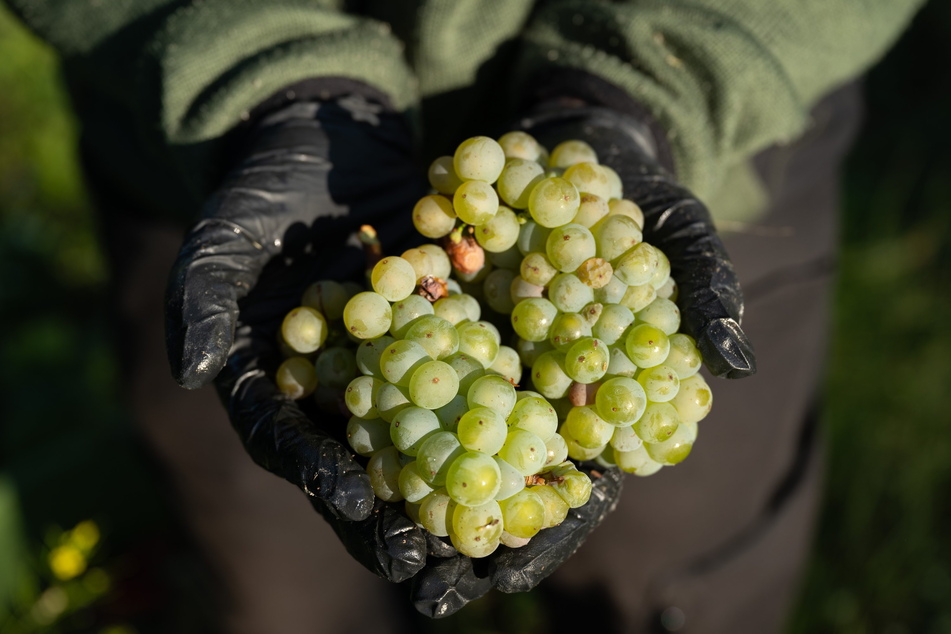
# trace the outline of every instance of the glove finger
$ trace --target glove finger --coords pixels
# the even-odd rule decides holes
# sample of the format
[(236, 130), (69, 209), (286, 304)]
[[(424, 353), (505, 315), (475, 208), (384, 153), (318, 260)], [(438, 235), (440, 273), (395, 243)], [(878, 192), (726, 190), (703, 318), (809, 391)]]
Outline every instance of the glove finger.
[(431, 618), (440, 618), (448, 616), (456, 612), (472, 601), (484, 596), (492, 587), (492, 581), (485, 572), (483, 562), (461, 555), (448, 558), (436, 559), (430, 558), (429, 563), (413, 580), (411, 595), (412, 601), (419, 612)]
[(590, 500), (579, 508), (570, 510), (565, 520), (557, 526), (545, 529), (533, 537), (526, 546), (515, 549), (503, 548), (491, 557), (490, 568), (493, 586), (505, 593), (524, 592), (530, 590), (553, 572), (578, 549), (587, 537), (616, 506), (622, 485), (624, 475), (617, 469), (609, 469), (597, 476), (592, 473), (593, 486)]

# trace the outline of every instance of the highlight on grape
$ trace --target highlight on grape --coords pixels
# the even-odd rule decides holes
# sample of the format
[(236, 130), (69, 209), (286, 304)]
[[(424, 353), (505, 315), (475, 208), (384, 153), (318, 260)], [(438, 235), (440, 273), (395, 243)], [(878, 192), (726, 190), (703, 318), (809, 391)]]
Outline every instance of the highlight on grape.
[(575, 464), (586, 460), (644, 477), (686, 459), (697, 437), (698, 423), (712, 408), (712, 392), (699, 372), (703, 361), (692, 337), (680, 332), (677, 287), (665, 254), (642, 239), (643, 215), (635, 201), (624, 199), (620, 177), (582, 140), (565, 141), (549, 151), (527, 133), (515, 131), (498, 138), (474, 137), (461, 143), (453, 156), (438, 157), (427, 172), (433, 192), (419, 200), (410, 213), (417, 232), (433, 241), (395, 256), (382, 255), (373, 228), (364, 227), (360, 235), (368, 254), (366, 285), (320, 279), (305, 290), (300, 305), (285, 316), (279, 337), (286, 358), (275, 373), (278, 386), (290, 399), (314, 398), (320, 408), (350, 416), (344, 432), (353, 451), (364, 458), (375, 495), (386, 502), (403, 503), (408, 516), (435, 536), (448, 537), (460, 554), (484, 558), (500, 546), (523, 547), (539, 531), (562, 523), (570, 509), (585, 505), (592, 491), (591, 478)]

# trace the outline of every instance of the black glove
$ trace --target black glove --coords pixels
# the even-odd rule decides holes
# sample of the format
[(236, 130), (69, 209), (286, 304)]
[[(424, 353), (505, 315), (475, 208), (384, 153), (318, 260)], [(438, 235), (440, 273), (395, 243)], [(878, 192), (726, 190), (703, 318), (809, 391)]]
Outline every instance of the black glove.
[(564, 140), (579, 139), (591, 144), (602, 163), (614, 169), (622, 179), (624, 195), (640, 206), (645, 216), (644, 239), (664, 252), (671, 262), (671, 275), (678, 284), (677, 304), (681, 311), (683, 331), (695, 338), (706, 368), (718, 377), (741, 378), (756, 373), (755, 355), (751, 344), (740, 326), (743, 310), (742, 292), (735, 272), (706, 207), (673, 177), (664, 134), (641, 108), (615, 87), (582, 72), (562, 70), (552, 79), (542, 77), (531, 114), (522, 121), (522, 127), (549, 148)]
[(214, 379), (231, 421), (249, 453), (258, 464), (298, 486), (334, 528), (356, 560), (387, 579), (402, 582), (424, 566), (427, 547), (424, 532), (399, 511), (375, 500), (368, 476), (341, 441), (346, 419), (306, 409), (313, 404), (292, 401), (282, 395), (271, 378), (281, 359), (275, 335), (285, 314), (299, 303), (302, 290), (314, 279), (360, 279), (366, 264), (361, 251), (346, 242), (363, 222), (375, 225), (386, 249), (391, 250), (411, 236), (412, 225), (404, 217), (421, 194), (423, 181), (414, 166), (410, 133), (402, 117), (388, 108), (384, 99), (367, 99), (350, 93), (330, 99), (286, 104), (260, 117), (242, 142), (236, 165), (207, 204), (202, 219), (189, 233), (171, 273), (167, 294), (167, 342), (175, 380), (187, 388), (198, 388)]

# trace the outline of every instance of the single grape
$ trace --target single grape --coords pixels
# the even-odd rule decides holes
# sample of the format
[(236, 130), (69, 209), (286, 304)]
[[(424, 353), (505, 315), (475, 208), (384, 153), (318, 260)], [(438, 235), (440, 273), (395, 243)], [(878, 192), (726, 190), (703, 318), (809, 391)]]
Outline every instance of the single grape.
[(680, 424), (680, 416), (674, 407), (668, 403), (649, 402), (644, 413), (633, 426), (634, 431), (644, 442), (656, 443), (668, 440)]
[(494, 410), (505, 419), (511, 414), (517, 400), (516, 391), (513, 385), (501, 377), (494, 375), (488, 374), (475, 380), (469, 388), (466, 394), (468, 403), (470, 408), (483, 407), (489, 408)]
[(435, 239), (441, 238), (449, 234), (455, 226), (457, 216), (451, 200), (445, 196), (439, 195), (432, 195), (421, 198), (416, 204), (412, 212), (412, 221), (417, 231), (424, 236)]
[(546, 286), (559, 271), (552, 264), (545, 253), (534, 252), (528, 254), (522, 259), (519, 272), (522, 278), (529, 283), (538, 286)]
[(547, 448), (544, 442), (536, 435), (523, 429), (516, 428), (509, 431), (504, 444), (498, 452), (498, 456), (513, 466), (521, 473), (526, 476), (535, 474), (543, 468), (547, 457)]
[(619, 199), (609, 201), (609, 215), (613, 216), (622, 215), (630, 218), (635, 221), (638, 227), (643, 229), (644, 225), (644, 218), (643, 213), (639, 206), (627, 199)]
[(630, 360), (636, 365), (641, 368), (653, 367), (663, 362), (668, 355), (670, 347), (669, 339), (664, 332), (649, 324), (638, 324), (629, 330), (625, 340), (625, 349)]
[(637, 377), (637, 381), (643, 386), (648, 400), (659, 403), (669, 401), (675, 397), (679, 390), (680, 380), (675, 371), (667, 365), (659, 365), (642, 370)]
[(615, 429), (609, 444), (618, 452), (632, 451), (641, 446), (643, 442), (640, 436), (636, 432), (632, 424), (613, 428)]
[(463, 141), (457, 148), (453, 156), (453, 165), (455, 173), (464, 181), (480, 181), (486, 183), (494, 183), (498, 178), (505, 164), (505, 154), (503, 148), (492, 138), (481, 136), (476, 136)]
[(556, 433), (558, 425), (558, 416), (551, 404), (540, 396), (528, 396), (517, 400), (512, 412), (507, 419), (508, 426), (513, 429), (522, 429), (533, 433), (547, 443)]
[(593, 337), (583, 337), (574, 343), (567, 351), (565, 361), (565, 370), (569, 377), (580, 383), (589, 384), (599, 381), (606, 373), (609, 367), (610, 353), (608, 346), (604, 341)]
[(428, 179), (432, 187), (437, 191), (443, 194), (449, 195), (453, 194), (462, 181), (455, 172), (453, 165), (453, 157), (449, 156), (441, 156), (432, 162), (428, 170)]
[(483, 284), (484, 297), (490, 308), (502, 314), (507, 314), (511, 312), (514, 307), (510, 291), (511, 285), (516, 275), (513, 271), (506, 269), (496, 269), (491, 272), (485, 280)]
[(505, 157), (510, 160), (515, 159), (521, 159), (538, 162), (548, 154), (533, 136), (523, 131), (512, 131), (502, 135), (498, 140), (499, 145), (502, 146)]
[(447, 405), (458, 392), (459, 384), (458, 376), (453, 368), (443, 361), (433, 360), (425, 363), (414, 371), (408, 385), (411, 400), (418, 406), (433, 410)]
[(653, 325), (669, 336), (677, 332), (680, 326), (681, 321), (679, 309), (675, 303), (668, 299), (656, 298), (651, 303), (641, 310), (637, 312), (637, 317), (638, 321)]
[(477, 506), (493, 499), (498, 492), (501, 484), (501, 473), (498, 465), (492, 457), (484, 453), (473, 451), (468, 451), (455, 459), (450, 466), (446, 475), (446, 487), (447, 491), (454, 501), (461, 505), (470, 506)]
[(500, 339), (497, 331), (493, 330), (488, 322), (480, 321), (476, 322), (466, 322), (459, 324), (456, 328), (458, 332), (459, 342), (458, 351), (477, 359), (486, 368), (490, 367), (497, 357), (500, 349)]
[(605, 376), (609, 377), (622, 376), (631, 378), (635, 378), (639, 369), (628, 357), (625, 350), (620, 347), (616, 346), (610, 348), (610, 359), (608, 369)]
[(613, 277), (613, 268), (610, 263), (601, 258), (593, 257), (582, 262), (576, 270), (576, 274), (582, 282), (593, 289), (598, 289), (607, 285)]
[(578, 444), (587, 449), (602, 447), (610, 441), (613, 435), (615, 427), (600, 417), (594, 407), (588, 406), (576, 406), (571, 409), (560, 430), (562, 434), (566, 434), (574, 439)]
[(438, 537), (445, 537), (449, 535), (448, 528), (451, 523), (452, 515), (456, 505), (443, 487), (435, 490), (423, 499), (420, 505), (420, 522), (427, 531)]
[(514, 212), (507, 207), (499, 206), (498, 211), (493, 217), (483, 224), (478, 225), (475, 229), (474, 234), (477, 241), (487, 252), (502, 252), (514, 246), (519, 235), (520, 225)]
[(362, 419), (354, 416), (349, 419), (346, 429), (348, 442), (353, 450), (359, 455), (367, 457), (384, 448), (392, 445), (392, 440), (390, 436), (390, 423), (378, 418), (368, 419)]
[(434, 411), (439, 419), (443, 429), (455, 433), (457, 430), (458, 423), (461, 418), (468, 410), (468, 404), (464, 394), (457, 394), (445, 405), (435, 410)]
[(332, 280), (322, 280), (313, 283), (306, 288), (302, 296), (301, 305), (313, 308), (323, 315), (328, 321), (336, 321), (342, 318), (344, 308), (350, 296), (342, 284)]
[(345, 307), (343, 317), (346, 328), (353, 336), (362, 339), (371, 339), (379, 337), (387, 332), (392, 322), (392, 314), (390, 303), (382, 296), (374, 292), (361, 292), (350, 299)]
[(496, 268), (502, 268), (517, 271), (521, 263), (522, 255), (517, 246), (514, 243), (511, 247), (499, 252), (495, 252), (487, 251), (485, 255), (488, 261)]
[(643, 284), (635, 286), (628, 286), (618, 303), (626, 307), (633, 312), (636, 313), (643, 309), (656, 299), (656, 290), (649, 284)]
[(499, 353), (495, 360), (488, 370), (499, 375), (507, 381), (516, 385), (521, 381), (522, 367), (518, 352), (514, 349), (505, 345), (499, 347)]
[(415, 456), (423, 443), (429, 435), (441, 430), (439, 420), (431, 410), (419, 407), (407, 407), (396, 414), (390, 428), (390, 434), (394, 445), (401, 452), (409, 456)]
[(605, 446), (600, 446), (592, 448), (583, 447), (567, 430), (562, 429), (560, 432), (566, 444), (568, 457), (573, 460), (582, 461), (593, 460), (604, 451)]
[(518, 303), (513, 310), (511, 316), (512, 326), (518, 336), (528, 341), (539, 342), (547, 339), (550, 328), (558, 310), (552, 302), (541, 298), (529, 298)]
[(554, 277), (548, 287), (548, 297), (557, 309), (563, 312), (578, 312), (586, 305), (594, 301), (594, 294), (592, 288), (583, 283), (576, 275), (569, 273), (562, 273)]
[(525, 476), (514, 467), (497, 456), (493, 456), (493, 458), (499, 466), (501, 476), (500, 483), (500, 488), (495, 497), (496, 501), (504, 500), (524, 489), (526, 485)]
[(373, 454), (368, 463), (366, 470), (369, 477), (370, 483), (375, 495), (382, 500), (388, 502), (395, 502), (403, 499), (399, 489), (399, 475), (403, 466), (400, 460), (399, 453), (396, 447), (390, 446), (382, 449)]
[(321, 347), (327, 339), (328, 331), (328, 326), (324, 315), (312, 308), (305, 306), (300, 306), (287, 313), (282, 323), (281, 332), (283, 339), (296, 353), (307, 354), (315, 351)]
[(469, 320), (469, 308), (467, 300), (464, 298), (471, 297), (466, 294), (458, 294), (442, 298), (433, 303), (434, 315), (449, 322), (454, 326), (464, 321)]
[(596, 395), (596, 409), (601, 418), (614, 425), (619, 426), (634, 423), (643, 413), (647, 403), (645, 392), (642, 386), (636, 381), (626, 377), (615, 377), (604, 382), (600, 387)]
[(607, 175), (610, 187), (610, 192), (609, 199), (621, 199), (623, 195), (623, 186), (620, 177), (615, 170), (606, 165), (601, 165), (602, 169)]
[(418, 248), (430, 255), (433, 267), (431, 275), (434, 277), (446, 280), (450, 277), (451, 271), (451, 262), (446, 252), (440, 246), (433, 244), (422, 244)]
[(420, 345), (411, 340), (396, 340), (385, 349), (381, 356), (380, 364), (383, 377), (391, 383), (404, 387), (408, 386), (414, 371), (431, 359), (426, 350)]
[(533, 366), (538, 357), (545, 352), (553, 350), (553, 347), (548, 339), (538, 342), (533, 342), (518, 338), (516, 346), (522, 365), (529, 367)]
[(418, 318), (424, 315), (434, 315), (434, 309), (433, 304), (419, 295), (412, 295), (400, 301), (396, 302), (392, 305), (392, 315), (390, 331), (393, 336), (399, 338), (403, 338), (410, 325)]
[(565, 520), (570, 509), (564, 498), (548, 485), (538, 485), (530, 488), (530, 490), (536, 493), (541, 499), (545, 507), (545, 522), (544, 527), (549, 528), (559, 525)]
[(404, 334), (405, 339), (416, 343), (422, 347), (432, 359), (442, 359), (457, 352), (460, 344), (459, 333), (451, 322), (435, 315), (425, 315), (420, 317), (411, 324)]
[(549, 160), (549, 166), (554, 167), (567, 168), (573, 165), (584, 162), (598, 164), (598, 158), (596, 153), (592, 147), (586, 142), (578, 140), (569, 140), (560, 143), (552, 150)]
[(416, 286), (416, 275), (413, 266), (407, 261), (399, 257), (386, 257), (377, 262), (371, 273), (371, 283), (374, 291), (390, 302), (395, 302), (406, 298), (412, 293)]
[(354, 350), (337, 346), (327, 348), (320, 353), (314, 364), (317, 378), (319, 384), (325, 386), (337, 389), (341, 389), (347, 386), (352, 379), (361, 373), (356, 363)]
[(635, 317), (632, 311), (623, 305), (613, 304), (604, 305), (600, 316), (592, 329), (592, 334), (606, 343), (612, 345), (619, 341), (630, 326), (634, 323)]
[(563, 177), (574, 184), (580, 193), (596, 195), (607, 201), (611, 194), (611, 184), (607, 173), (598, 165), (594, 163), (580, 162), (572, 165), (565, 170)]
[(617, 258), (614, 262), (614, 274), (631, 287), (649, 283), (659, 264), (658, 250), (649, 244), (642, 242), (633, 247)]
[(564, 499), (570, 508), (578, 508), (588, 502), (593, 486), (589, 477), (568, 460), (547, 470), (546, 477), (549, 481), (549, 485)]
[(423, 480), (435, 487), (444, 486), (449, 467), (456, 458), (462, 455), (466, 451), (462, 446), (456, 434), (449, 431), (436, 431), (428, 436), (418, 449), (416, 460), (417, 469)]
[(487, 407), (473, 407), (459, 421), (457, 433), (461, 443), (467, 450), (480, 452), (490, 455), (496, 454), (505, 442), (508, 429), (505, 420), (495, 411)]
[(500, 198), (508, 205), (515, 209), (527, 209), (531, 191), (537, 183), (544, 179), (544, 170), (535, 160), (517, 159), (508, 160), (499, 177), (496, 186)]
[(681, 333), (676, 333), (669, 336), (670, 350), (664, 363), (674, 369), (681, 380), (694, 376), (699, 370), (702, 364), (702, 359), (694, 339), (688, 335)]
[(546, 467), (554, 464), (558, 464), (568, 459), (568, 447), (564, 437), (556, 433), (551, 438), (546, 441), (547, 457), (545, 463)]
[(608, 215), (599, 221), (591, 227), (591, 231), (597, 242), (597, 256), (609, 261), (613, 261), (643, 240), (642, 233), (636, 222), (625, 216), (612, 216)]
[(537, 534), (544, 527), (545, 519), (545, 506), (540, 497), (531, 489), (523, 489), (517, 493), (501, 502), (500, 505), (506, 531), (517, 537), (530, 538)]
[(566, 395), (572, 382), (565, 369), (565, 354), (553, 350), (541, 354), (533, 364), (531, 374), (533, 387), (547, 399), (560, 399)]
[(649, 454), (645, 445), (641, 445), (636, 448), (629, 451), (615, 451), (616, 464), (622, 471), (639, 476), (648, 476), (653, 474), (660, 470), (663, 465), (652, 458)]
[(712, 392), (703, 377), (699, 373), (684, 379), (680, 383), (680, 389), (677, 394), (670, 402), (678, 412), (683, 423), (696, 423), (703, 419), (709, 412), (712, 406)]
[(651, 459), (663, 465), (675, 465), (684, 460), (691, 452), (695, 437), (692, 437), (693, 428), (687, 425), (682, 425), (666, 440), (659, 443), (645, 443), (644, 447)]
[(412, 248), (404, 251), (400, 257), (408, 262), (412, 265), (418, 282), (420, 278), (433, 274), (435, 266), (434, 260), (430, 253), (419, 248)]
[(375, 405), (376, 395), (383, 381), (371, 376), (361, 376), (352, 380), (344, 391), (345, 402), (348, 409), (354, 416), (367, 419), (379, 417), (379, 413)]
[(573, 184), (561, 177), (552, 177), (541, 180), (535, 185), (530, 194), (528, 209), (534, 221), (545, 227), (552, 228), (569, 223), (577, 213), (580, 206), (580, 195)]
[(628, 286), (612, 274), (611, 278), (605, 286), (594, 290), (594, 297), (596, 301), (605, 305), (612, 304), (619, 304), (628, 288)]
[(585, 227), (571, 223), (554, 228), (546, 241), (546, 253), (553, 266), (559, 270), (566, 273), (573, 272), (586, 260), (595, 256), (597, 246), (593, 234)]
[(534, 252), (544, 252), (546, 247), (548, 236), (552, 229), (543, 226), (529, 219), (523, 222), (520, 229), (519, 237), (516, 244), (520, 252), (524, 255)]
[(289, 358), (282, 362), (277, 371), (275, 381), (280, 391), (290, 398), (296, 400), (311, 395), (318, 386), (318, 379), (314, 365), (309, 359), (299, 356)]
[(671, 265), (669, 260), (666, 255), (659, 249), (657, 250), (658, 260), (658, 266), (654, 274), (649, 282), (650, 285), (656, 289), (663, 288), (666, 284), (670, 277), (671, 271)]
[(555, 317), (549, 332), (549, 339), (553, 347), (558, 351), (565, 352), (578, 340), (591, 335), (592, 330), (587, 321), (578, 313), (561, 313)]
[(512, 304), (516, 305), (526, 299), (539, 298), (543, 297), (545, 291), (544, 287), (529, 283), (520, 276), (515, 276), (512, 280), (509, 291)]
[(486, 557), (496, 550), (499, 545), (504, 525), (504, 520), (499, 503), (494, 500), (490, 500), (476, 505), (457, 505), (453, 513), (450, 537), (453, 545), (461, 554), (474, 558)]
[(485, 223), (495, 216), (499, 208), (498, 196), (492, 186), (482, 181), (472, 180), (465, 182), (459, 186), (453, 196), (453, 207), (458, 217), (467, 224), (480, 225)]
[(609, 213), (608, 200), (592, 193), (581, 193), (579, 210), (571, 222), (575, 224), (579, 224), (585, 227), (590, 228)]
[(664, 284), (660, 288), (656, 289), (656, 296), (673, 301), (677, 301), (677, 285), (673, 278), (668, 277)]
[(414, 460), (404, 465), (398, 477), (398, 488), (403, 498), (409, 502), (416, 503), (421, 501), (434, 490), (432, 486), (423, 479), (417, 469), (417, 461)]

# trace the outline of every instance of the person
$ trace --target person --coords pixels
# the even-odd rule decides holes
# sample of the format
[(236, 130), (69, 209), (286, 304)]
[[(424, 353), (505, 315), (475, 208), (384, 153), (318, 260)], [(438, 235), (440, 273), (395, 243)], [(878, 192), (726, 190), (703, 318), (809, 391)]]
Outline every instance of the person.
[[(492, 588), (523, 589), (537, 584), (553, 623), (595, 623), (603, 631), (777, 632), (796, 586), (814, 517), (821, 470), (813, 419), (826, 335), (827, 292), (834, 271), (836, 170), (856, 128), (859, 106), (854, 80), (888, 48), (921, 1), (762, 3), (751, 0), (480, 2), (161, 1), (111, 4), (8, 0), (27, 25), (57, 48), (82, 130), (82, 160), (98, 205), (112, 271), (127, 393), (139, 426), (164, 464), (185, 518), (223, 586), (223, 629), (235, 632), (337, 632), (399, 629), (408, 593), (420, 609), (436, 617), (460, 609)], [(275, 319), (313, 272), (342, 279), (359, 274), (358, 256), (347, 240), (360, 223), (372, 219), (389, 253), (412, 240), (405, 212), (426, 186), (417, 168), (465, 138), (515, 125), (552, 139), (573, 135), (596, 146), (646, 212), (645, 234), (671, 255), (685, 321), (715, 375), (752, 377), (714, 383), (717, 404), (689, 461), (650, 478), (602, 479), (596, 504), (555, 530), (529, 556), (505, 552), (482, 565), (441, 552), (397, 512), (368, 498), (362, 469), (330, 430), (277, 396), (264, 371), (272, 362)], [(415, 586), (394, 598), (393, 585), (365, 570)], [(226, 408), (223, 412), (212, 389), (184, 391), (215, 382)]]

